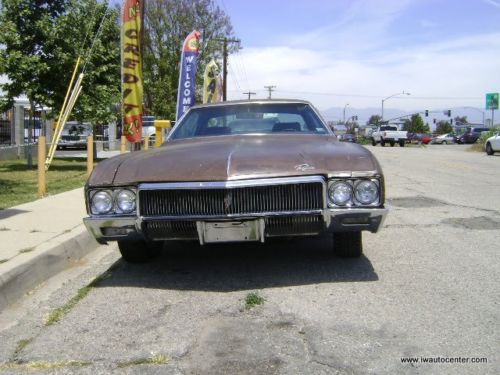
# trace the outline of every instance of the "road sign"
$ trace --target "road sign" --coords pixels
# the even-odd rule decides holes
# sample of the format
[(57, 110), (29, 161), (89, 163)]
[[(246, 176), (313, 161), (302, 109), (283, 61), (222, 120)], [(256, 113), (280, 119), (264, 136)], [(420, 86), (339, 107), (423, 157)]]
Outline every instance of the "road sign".
[(487, 111), (489, 109), (493, 110), (499, 108), (499, 93), (487, 93), (486, 96), (486, 107)]

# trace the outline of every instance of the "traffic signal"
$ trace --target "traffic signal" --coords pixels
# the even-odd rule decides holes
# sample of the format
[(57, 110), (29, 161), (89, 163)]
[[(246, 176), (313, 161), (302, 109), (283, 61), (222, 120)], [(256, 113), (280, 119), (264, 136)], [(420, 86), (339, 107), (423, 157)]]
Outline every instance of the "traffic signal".
[(435, 125), (436, 123), (436, 119), (434, 117), (433, 122)]
[(451, 110), (447, 110), (447, 116), (450, 117), (451, 115)]
[(450, 119), (450, 123), (452, 126), (453, 122), (453, 119)]
[(429, 111), (427, 110), (425, 110), (425, 117), (428, 117), (429, 113)]

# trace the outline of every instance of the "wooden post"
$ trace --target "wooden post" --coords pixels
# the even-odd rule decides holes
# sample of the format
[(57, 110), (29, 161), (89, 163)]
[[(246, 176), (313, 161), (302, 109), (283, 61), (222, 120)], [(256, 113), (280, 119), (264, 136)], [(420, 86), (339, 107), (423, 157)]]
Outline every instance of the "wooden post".
[(38, 197), (43, 198), (46, 194), (46, 174), (45, 170), (46, 148), (46, 137), (41, 135), (38, 139), (38, 162), (37, 160), (38, 166)]
[(89, 177), (92, 172), (94, 163), (94, 149), (93, 136), (91, 135), (87, 137), (87, 177)]
[(143, 149), (146, 150), (148, 150), (149, 146), (149, 136), (146, 136), (144, 139), (144, 145)]
[(120, 153), (125, 153), (126, 151), (126, 141), (127, 143), (126, 137), (122, 135), (121, 138)]

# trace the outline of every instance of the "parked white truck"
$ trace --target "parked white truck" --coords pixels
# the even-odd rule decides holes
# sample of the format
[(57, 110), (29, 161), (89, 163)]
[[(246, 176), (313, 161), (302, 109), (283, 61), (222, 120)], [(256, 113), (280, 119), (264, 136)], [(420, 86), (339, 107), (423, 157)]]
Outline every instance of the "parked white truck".
[(393, 147), (397, 143), (399, 143), (400, 147), (404, 147), (407, 139), (407, 131), (400, 131), (396, 125), (383, 125), (378, 127), (376, 131), (372, 132), (371, 136), (372, 138), (372, 145), (375, 146), (379, 143), (383, 146), (388, 143)]

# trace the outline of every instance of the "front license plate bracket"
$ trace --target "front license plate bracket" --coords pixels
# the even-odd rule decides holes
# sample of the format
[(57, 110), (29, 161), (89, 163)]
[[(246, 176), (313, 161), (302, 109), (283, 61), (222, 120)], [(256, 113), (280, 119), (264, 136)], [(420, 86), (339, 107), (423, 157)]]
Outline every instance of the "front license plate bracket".
[(236, 242), (259, 241), (264, 242), (264, 234), (265, 224), (264, 219), (255, 219), (253, 220), (218, 221), (197, 221), (197, 227), (200, 243), (200, 244), (211, 243)]

